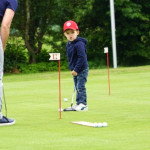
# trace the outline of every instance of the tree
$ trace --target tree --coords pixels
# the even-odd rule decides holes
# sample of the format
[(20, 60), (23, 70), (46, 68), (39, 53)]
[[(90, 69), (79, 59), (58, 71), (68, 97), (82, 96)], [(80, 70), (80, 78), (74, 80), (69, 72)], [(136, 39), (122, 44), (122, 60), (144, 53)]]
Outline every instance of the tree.
[(116, 2), (115, 0), (116, 14), (116, 21), (117, 41), (118, 55), (119, 59), (118, 63), (124, 65), (132, 65), (147, 64), (150, 59), (150, 45), (149, 43), (150, 35), (149, 31), (150, 27), (150, 5), (148, 0), (135, 0), (131, 1), (125, 0), (117, 0)]
[[(41, 52), (43, 43), (51, 44), (55, 50), (57, 52), (59, 48), (59, 51), (63, 49), (63, 54), (65, 54), (64, 42), (62, 30), (63, 23), (67, 20), (74, 19), (72, 20), (77, 20), (78, 16), (80, 12), (84, 13), (85, 9), (87, 12), (88, 5), (86, 4), (89, 4), (88, 0), (83, 1), (77, 0), (70, 0), (68, 3), (68, 0), (38, 0), (38, 2), (35, 0), (19, 0), (19, 6), (15, 17), (14, 26), (19, 32), (25, 42), (25, 45), (29, 52), (30, 58), (30, 63), (32, 63), (36, 62), (36, 55), (37, 55)], [(50, 36), (53, 40), (47, 39), (49, 38), (44, 38), (45, 36), (46, 35)], [(83, 7), (84, 11), (81, 11)]]
[[(120, 65), (133, 65), (148, 64), (150, 59), (150, 31), (149, 33), (150, 25), (150, 4), (148, 0), (135, 0), (131, 1), (127, 0), (116, 0), (115, 3), (116, 28), (117, 47), (118, 63)], [(89, 47), (88, 47), (90, 51), (88, 53), (90, 61), (92, 59), (96, 59), (96, 63), (103, 63), (104, 61), (103, 49), (106, 45), (107, 46), (111, 48), (111, 33), (110, 16), (110, 12), (109, 1), (104, 0), (98, 1), (100, 0), (94, 0), (92, 4), (92, 9), (90, 9), (82, 19), (83, 24), (81, 24), (82, 30), (84, 30), (84, 35), (88, 38), (89, 42)], [(112, 55), (111, 50), (110, 53)]]
[[(64, 60), (65, 58), (65, 45), (67, 41), (63, 36), (63, 25), (65, 21), (69, 20), (73, 20), (77, 22), (79, 26), (80, 30), (80, 35), (88, 39), (88, 59), (91, 61), (95, 61), (97, 66), (98, 64), (104, 65), (105, 59), (103, 52), (104, 47), (108, 46), (111, 51), (111, 34), (110, 13), (109, 0), (83, 0), (85, 1), (77, 0), (39, 0), (38, 2), (35, 0), (19, 0), (19, 7), (17, 11), (15, 19), (14, 26), (20, 33), (24, 40), (30, 55), (30, 62), (36, 62), (36, 55), (41, 53), (43, 42), (51, 45), (53, 50), (61, 52)], [(150, 5), (149, 0), (115, 0), (116, 31), (117, 45), (118, 65), (128, 65), (145, 64), (149, 63), (150, 57), (150, 31), (149, 33), (150, 25)], [(110, 50), (110, 56), (113, 54)]]
[(14, 27), (19, 30), (20, 33), (25, 42), (25, 45), (29, 52), (30, 58), (30, 63), (32, 63), (36, 62), (36, 55), (40, 53), (42, 48), (44, 37), (45, 34), (47, 30), (52, 23), (52, 18), (55, 17), (54, 7), (56, 7), (54, 0), (39, 0), (38, 2), (35, 0), (19, 0), (19, 6), (16, 14), (15, 19)]

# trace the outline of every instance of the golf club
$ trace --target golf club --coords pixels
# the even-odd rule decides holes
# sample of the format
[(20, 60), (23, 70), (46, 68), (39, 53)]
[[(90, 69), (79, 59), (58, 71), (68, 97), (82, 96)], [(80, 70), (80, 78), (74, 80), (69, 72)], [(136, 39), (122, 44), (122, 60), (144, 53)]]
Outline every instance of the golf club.
[(76, 111), (76, 110), (72, 108), (74, 100), (75, 90), (76, 92), (76, 87), (74, 85), (73, 93), (72, 97), (71, 106), (70, 108), (66, 108), (62, 111)]
[(5, 107), (5, 114), (7, 118), (7, 106), (5, 97), (4, 88), (3, 89), (3, 95)]
[(73, 95), (72, 95), (71, 108), (72, 108), (74, 100), (74, 96), (76, 88), (74, 85)]

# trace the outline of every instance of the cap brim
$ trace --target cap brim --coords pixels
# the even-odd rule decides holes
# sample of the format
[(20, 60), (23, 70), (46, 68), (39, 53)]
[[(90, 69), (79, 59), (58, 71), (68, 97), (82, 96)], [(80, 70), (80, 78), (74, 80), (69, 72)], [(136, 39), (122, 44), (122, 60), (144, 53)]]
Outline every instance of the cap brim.
[(70, 29), (76, 31), (74, 30), (78, 30), (79, 29), (69, 27), (69, 28), (64, 29), (64, 33), (65, 31)]

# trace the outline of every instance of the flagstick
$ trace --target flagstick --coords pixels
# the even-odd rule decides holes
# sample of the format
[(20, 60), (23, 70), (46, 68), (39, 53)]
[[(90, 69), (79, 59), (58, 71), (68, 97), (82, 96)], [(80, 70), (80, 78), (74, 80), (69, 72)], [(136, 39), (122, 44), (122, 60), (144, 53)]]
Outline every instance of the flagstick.
[(58, 61), (59, 63), (59, 116), (61, 120), (61, 87), (60, 74), (60, 60)]
[(108, 54), (107, 55), (107, 64), (108, 76), (108, 84), (109, 96), (110, 94), (110, 81), (109, 68), (109, 58), (108, 47), (105, 47), (104, 49), (104, 53)]
[(109, 53), (107, 53), (107, 64), (108, 76), (108, 82), (109, 94), (110, 96), (110, 81), (109, 68)]
[(61, 70), (60, 67), (60, 53), (49, 53), (50, 57), (49, 60), (57, 60), (58, 62), (58, 67), (59, 65), (58, 69), (59, 73), (59, 78), (58, 76), (59, 80), (59, 117), (61, 120), (61, 83), (60, 70)]

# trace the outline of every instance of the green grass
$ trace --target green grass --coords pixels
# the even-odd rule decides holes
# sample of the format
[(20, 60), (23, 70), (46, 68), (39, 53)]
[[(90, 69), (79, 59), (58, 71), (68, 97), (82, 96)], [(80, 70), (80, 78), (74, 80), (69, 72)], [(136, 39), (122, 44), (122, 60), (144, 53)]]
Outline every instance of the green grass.
[[(95, 70), (90, 70), (87, 85), (88, 103), (89, 111), (85, 112), (62, 112), (62, 119), (59, 119), (58, 106), (59, 106), (58, 85), (58, 72), (51, 72), (31, 74), (4, 75), (4, 81), (5, 95), (7, 102), (8, 112), (8, 116), (16, 119), (16, 124), (13, 126), (0, 127), (0, 150), (77, 150), (150, 150), (150, 70), (150, 66), (145, 66), (143, 67), (122, 68), (114, 69), (110, 69), (111, 93), (109, 97), (108, 92), (107, 69)], [(64, 108), (70, 106), (73, 89), (73, 84), (70, 72), (61, 72), (61, 83), (62, 107)], [(95, 128), (71, 124), (72, 121), (106, 122), (108, 122), (108, 127), (104, 128)], [(64, 98), (68, 98), (69, 102), (64, 102)]]

